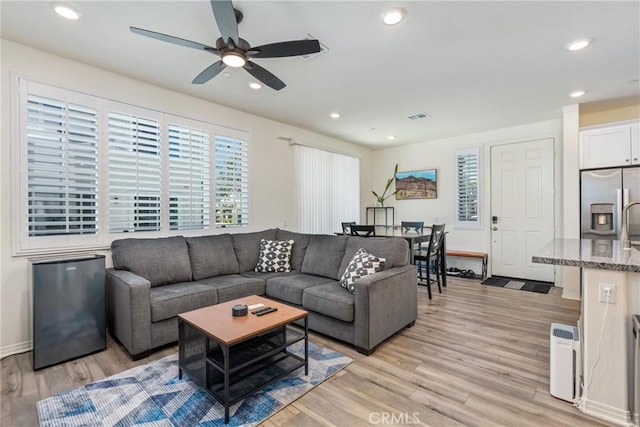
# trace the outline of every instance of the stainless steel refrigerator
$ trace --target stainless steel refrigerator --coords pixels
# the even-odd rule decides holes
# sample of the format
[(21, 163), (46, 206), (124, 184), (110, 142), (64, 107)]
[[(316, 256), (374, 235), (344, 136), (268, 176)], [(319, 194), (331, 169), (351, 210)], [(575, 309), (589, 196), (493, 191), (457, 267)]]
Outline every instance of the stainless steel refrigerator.
[[(623, 168), (617, 168), (581, 171), (581, 237), (587, 239), (602, 239), (617, 240), (621, 239), (622, 209), (628, 202), (640, 200), (640, 167), (627, 167)], [(640, 242), (640, 206), (634, 206), (629, 211), (629, 235), (632, 242)]]

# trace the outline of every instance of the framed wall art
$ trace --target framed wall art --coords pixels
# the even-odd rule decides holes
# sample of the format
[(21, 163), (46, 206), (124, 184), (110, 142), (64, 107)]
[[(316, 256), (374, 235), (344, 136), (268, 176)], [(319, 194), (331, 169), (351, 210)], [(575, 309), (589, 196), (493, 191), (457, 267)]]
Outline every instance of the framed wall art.
[(433, 199), (437, 198), (437, 169), (429, 169), (425, 170), (402, 172), (396, 172), (396, 200), (419, 199)]

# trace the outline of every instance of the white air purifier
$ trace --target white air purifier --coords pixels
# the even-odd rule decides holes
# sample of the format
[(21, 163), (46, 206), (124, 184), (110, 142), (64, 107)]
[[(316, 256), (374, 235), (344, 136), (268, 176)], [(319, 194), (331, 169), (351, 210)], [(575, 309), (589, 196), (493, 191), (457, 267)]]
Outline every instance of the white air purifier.
[(555, 397), (571, 402), (578, 398), (580, 393), (581, 369), (581, 352), (579, 332), (577, 327), (555, 323), (552, 323), (550, 333), (550, 393)]

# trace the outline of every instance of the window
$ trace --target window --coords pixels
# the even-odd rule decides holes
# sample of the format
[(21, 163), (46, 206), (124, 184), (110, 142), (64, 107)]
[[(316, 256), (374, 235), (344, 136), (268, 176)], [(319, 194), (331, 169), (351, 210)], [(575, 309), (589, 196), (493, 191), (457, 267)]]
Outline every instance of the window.
[(475, 147), (456, 151), (456, 226), (462, 228), (480, 228), (479, 207), (480, 188), (479, 181), (480, 164), (479, 161), (479, 148)]
[(13, 205), (15, 253), (50, 253), (74, 249), (90, 249), (108, 246), (110, 239), (123, 237), (123, 233), (144, 233), (155, 236), (211, 228), (214, 217), (216, 226), (245, 226), (249, 225), (248, 170), (249, 137), (248, 133), (37, 83), (18, 78), (19, 91), (12, 111), (18, 116), (17, 137), (11, 149), (14, 153), (12, 181), (15, 200), (20, 202)]
[(108, 112), (109, 212), (109, 228), (111, 233), (122, 232), (159, 231), (161, 224), (161, 129), (159, 121), (120, 113)]
[(210, 166), (209, 135), (207, 131), (174, 124), (170, 124), (168, 128), (169, 164), (169, 226), (171, 230), (199, 229), (208, 228), (210, 224)]
[(27, 172), (28, 236), (41, 236), (87, 234), (97, 234), (97, 185), (98, 171), (97, 152), (98, 136), (97, 113), (94, 108), (30, 94), (27, 98)]
[(341, 222), (354, 221), (359, 221), (359, 202), (360, 198), (359, 183), (359, 159), (344, 155), (329, 152), (300, 145), (295, 145), (294, 152), (298, 207), (298, 228), (302, 233), (332, 234), (337, 231), (341, 230)]
[(215, 162), (214, 166), (215, 174), (215, 210), (216, 226), (220, 227), (233, 226), (248, 226), (249, 215), (248, 202), (248, 145), (246, 140), (220, 135), (215, 135)]

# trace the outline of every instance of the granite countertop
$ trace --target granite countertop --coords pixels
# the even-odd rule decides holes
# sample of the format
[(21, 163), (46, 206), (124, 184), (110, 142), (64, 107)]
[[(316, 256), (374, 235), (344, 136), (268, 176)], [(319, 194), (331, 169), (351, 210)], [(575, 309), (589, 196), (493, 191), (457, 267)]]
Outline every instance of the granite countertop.
[(537, 263), (608, 270), (635, 272), (640, 272), (640, 251), (633, 247), (629, 250), (624, 250), (619, 240), (563, 239), (558, 237), (541, 249), (538, 255), (532, 257), (532, 262)]

